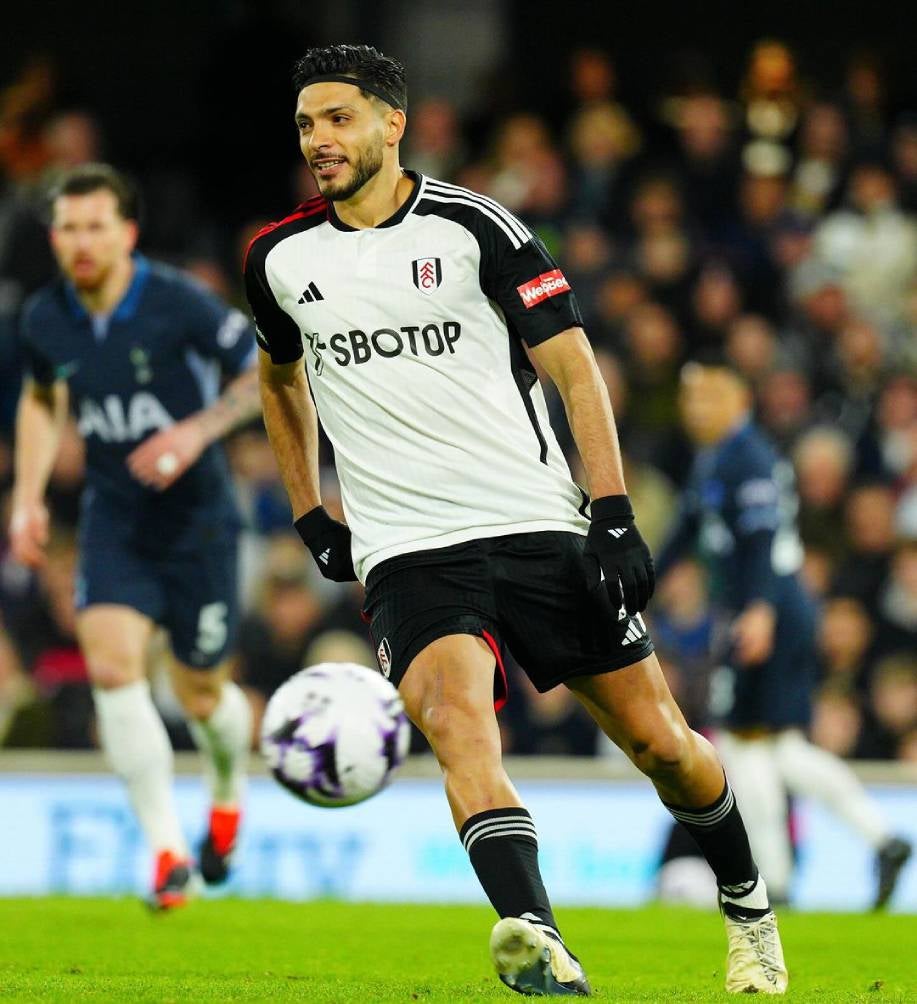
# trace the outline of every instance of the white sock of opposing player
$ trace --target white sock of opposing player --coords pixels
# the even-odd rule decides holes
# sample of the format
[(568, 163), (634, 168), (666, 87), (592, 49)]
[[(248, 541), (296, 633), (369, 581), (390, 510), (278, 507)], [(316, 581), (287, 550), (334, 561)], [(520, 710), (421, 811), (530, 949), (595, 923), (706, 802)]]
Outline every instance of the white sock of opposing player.
[(244, 789), (248, 755), (251, 741), (252, 715), (250, 704), (243, 691), (234, 682), (227, 682), (223, 684), (220, 700), (210, 718), (205, 721), (189, 720), (189, 729), (197, 747), (205, 755), (207, 780), (212, 793), (213, 805), (220, 807), (234, 807), (240, 804)]
[(94, 689), (93, 694), (101, 746), (112, 768), (126, 783), (131, 802), (145, 836), (154, 852), (170, 851), (180, 857), (187, 857), (188, 850), (178, 817), (172, 785), (173, 771), (173, 753), (165, 727), (153, 703), (148, 682), (142, 680), (122, 687), (110, 689)]
[(789, 730), (775, 739), (775, 748), (778, 765), (784, 782), (791, 793), (816, 799), (861, 834), (875, 850), (890, 838), (888, 826), (879, 809), (848, 765), (836, 756), (814, 745), (799, 730)]
[(716, 743), (745, 824), (755, 861), (774, 899), (785, 900), (788, 895), (793, 866), (792, 851), (788, 830), (786, 793), (778, 768), (771, 738), (750, 740), (742, 739), (724, 731), (717, 736)]

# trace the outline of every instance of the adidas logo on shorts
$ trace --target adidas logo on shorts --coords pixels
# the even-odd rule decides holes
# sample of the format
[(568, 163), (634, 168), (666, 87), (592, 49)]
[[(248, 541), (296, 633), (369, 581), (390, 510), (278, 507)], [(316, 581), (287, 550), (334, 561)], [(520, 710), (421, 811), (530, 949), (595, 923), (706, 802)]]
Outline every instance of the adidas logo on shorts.
[(328, 548), (319, 555), (319, 559), (323, 564), (328, 565), (330, 558), (330, 548)]
[(640, 614), (639, 613), (630, 619), (625, 635), (621, 642), (621, 646), (627, 646), (634, 643), (642, 641), (646, 633), (646, 626)]

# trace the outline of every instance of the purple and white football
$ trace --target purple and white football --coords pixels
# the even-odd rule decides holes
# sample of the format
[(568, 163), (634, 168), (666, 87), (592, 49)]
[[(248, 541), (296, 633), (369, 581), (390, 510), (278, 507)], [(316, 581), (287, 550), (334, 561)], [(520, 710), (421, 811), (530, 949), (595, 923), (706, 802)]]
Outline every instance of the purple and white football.
[(385, 786), (406, 756), (410, 745), (410, 727), (398, 691), (377, 671), (351, 663), (322, 663), (299, 671), (277, 689), (268, 702), (262, 724), (261, 751), (274, 777), (291, 793), (310, 804), (326, 807), (350, 806), (369, 798)]

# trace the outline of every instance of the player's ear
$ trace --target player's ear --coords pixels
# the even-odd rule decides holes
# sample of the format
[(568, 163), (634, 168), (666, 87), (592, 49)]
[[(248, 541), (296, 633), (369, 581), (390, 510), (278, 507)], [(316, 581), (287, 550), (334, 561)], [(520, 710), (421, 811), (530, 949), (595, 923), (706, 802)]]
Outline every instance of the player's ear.
[(389, 146), (394, 146), (398, 144), (403, 137), (406, 126), (406, 116), (403, 110), (397, 109), (393, 109), (388, 115), (386, 129), (386, 144)]
[(132, 252), (136, 247), (139, 237), (139, 226), (136, 220), (125, 220), (125, 226), (126, 238), (128, 246), (128, 250)]

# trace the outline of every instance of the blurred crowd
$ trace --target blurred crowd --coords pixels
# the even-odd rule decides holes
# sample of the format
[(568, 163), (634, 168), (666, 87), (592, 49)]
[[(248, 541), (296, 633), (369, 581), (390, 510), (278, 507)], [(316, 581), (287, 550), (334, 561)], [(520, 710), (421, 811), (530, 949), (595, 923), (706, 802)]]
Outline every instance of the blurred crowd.
[[(618, 419), (628, 484), (645, 537), (657, 548), (665, 537), (692, 454), (678, 423), (677, 389), (680, 364), (701, 345), (720, 344), (753, 385), (758, 419), (797, 469), (806, 584), (821, 602), (821, 679), (812, 733), (817, 742), (843, 756), (917, 761), (917, 112), (904, 111), (888, 91), (881, 61), (868, 54), (851, 54), (841, 80), (812, 80), (802, 73), (794, 51), (778, 40), (761, 40), (749, 53), (738, 93), (721, 94), (702, 73), (638, 112), (622, 103), (614, 60), (598, 48), (573, 52), (567, 71), (567, 110), (561, 122), (524, 109), (469, 126), (448, 99), (413, 94), (404, 165), (491, 195), (517, 213), (544, 239), (576, 291)], [(277, 685), (301, 665), (332, 658), (375, 664), (360, 613), (360, 590), (322, 581), (289, 528), (291, 515), (262, 429), (238, 432), (227, 445), (245, 518), (242, 577), (246, 614), (239, 641), (238, 675), (258, 709)], [(71, 427), (53, 474), (50, 499), (55, 525), (46, 566), (36, 575), (0, 559), (0, 742), (10, 746), (92, 747), (92, 708), (73, 630), (74, 527), (83, 472), (83, 448)], [(55, 273), (46, 242), (43, 193), (61, 168), (106, 157), (107, 141), (91, 111), (57, 106), (53, 67), (38, 61), (0, 96), (0, 505), (7, 525), (12, 429), (20, 366), (14, 333), (22, 300)], [(255, 216), (239, 227), (205, 208), (190, 172), (139, 173), (145, 195), (144, 250), (180, 265), (222, 296), (241, 305), (240, 251), (264, 220)], [(694, 722), (707, 723), (716, 704), (718, 622), (700, 567), (687, 561), (660, 584), (651, 614), (657, 647), (674, 691)], [(511, 666), (511, 700), (501, 720), (510, 753), (594, 755), (602, 750), (590, 721), (563, 688), (537, 699), (518, 667)], [(290, 162), (289, 193), (277, 193), (276, 216), (314, 191), (307, 170)], [(557, 431), (577, 473), (578, 461), (557, 395), (547, 388)], [(174, 700), (162, 685), (157, 697), (178, 745), (187, 740)], [(333, 511), (337, 491), (329, 450), (324, 448), (325, 494)]]

